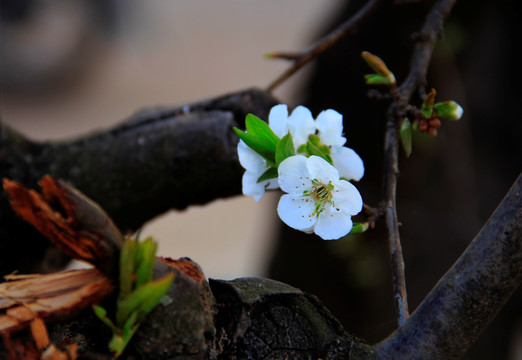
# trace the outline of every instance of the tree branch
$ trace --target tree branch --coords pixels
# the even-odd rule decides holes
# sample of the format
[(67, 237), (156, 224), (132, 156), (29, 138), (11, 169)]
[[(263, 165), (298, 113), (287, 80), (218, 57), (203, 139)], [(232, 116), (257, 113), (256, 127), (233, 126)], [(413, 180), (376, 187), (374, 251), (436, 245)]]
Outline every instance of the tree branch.
[(503, 200), (470, 245), (453, 266), (438, 283), (407, 321), (386, 339), (374, 347), (384, 359), (411, 359), (418, 358), (441, 359), (458, 359), (465, 353), (522, 282), (522, 175), (520, 175)]
[(399, 224), (397, 212), (396, 201), (397, 178), (399, 173), (398, 156), (399, 149), (398, 128), (398, 122), (396, 117), (393, 113), (394, 106), (392, 105), (386, 124), (384, 152), (384, 164), (385, 168), (384, 175), (384, 211), (386, 226), (388, 230), (388, 245), (392, 263), (393, 287), (395, 299), (395, 306), (398, 317), (398, 325), (401, 326), (409, 315), (406, 287), (405, 272), (405, 267), (403, 258), (399, 232)]
[(120, 228), (136, 230), (145, 222), (170, 209), (182, 209), (193, 204), (204, 204), (215, 199), (240, 194), (242, 169), (237, 160), (237, 139), (232, 130), (232, 126), (242, 126), (246, 114), (251, 112), (265, 118), (270, 108), (278, 102), (261, 89), (244, 91), (186, 105), (146, 109), (139, 112), (117, 127), (69, 141), (38, 143), (32, 142), (7, 127), (0, 127), (0, 169), (6, 169), (0, 175), (33, 187), (45, 173), (62, 179), (79, 189), (102, 206), (112, 217)]
[(407, 78), (402, 84), (399, 89), (400, 95), (409, 99), (415, 90), (426, 85), (426, 78), (427, 72), (432, 56), (435, 45), (439, 36), (442, 31), (443, 23), (445, 19), (449, 14), (457, 0), (437, 0), (434, 4), (428, 14), (425, 22), (420, 32), (416, 36), (418, 40), (415, 46), (411, 61), (411, 68)]
[[(144, 223), (170, 209), (182, 209), (192, 204), (203, 204), (216, 199), (240, 194), (242, 170), (237, 157), (237, 139), (232, 130), (233, 126), (243, 127), (246, 114), (251, 112), (263, 118), (267, 118), (270, 108), (278, 102), (265, 91), (251, 89), (185, 105), (146, 109), (139, 112), (119, 126), (72, 140), (52, 142), (34, 142), (0, 123), (0, 179), (5, 177), (32, 188), (38, 188), (38, 181), (46, 174), (66, 181), (80, 190), (103, 207), (123, 232), (139, 229)], [(55, 271), (62, 268), (67, 259), (29, 225), (18, 218), (11, 209), (5, 192), (0, 191), (0, 255), (0, 275), (10, 273), (15, 270), (23, 272), (42, 272)]]
[(279, 58), (294, 61), (293, 65), (270, 84), (267, 90), (272, 91), (284, 82), (305, 65), (336, 43), (347, 34), (356, 32), (359, 25), (372, 14), (376, 11), (383, 1), (384, 0), (370, 0), (356, 13), (346, 21), (333, 31), (322, 38), (312, 45), (298, 53), (277, 53), (269, 54), (269, 58)]
[[(388, 231), (388, 244), (392, 260), (393, 284), (399, 326), (403, 324), (409, 314), (406, 289), (405, 270), (399, 231), (399, 224), (396, 205), (396, 198), (397, 180), (399, 173), (398, 155), (399, 151), (399, 124), (400, 118), (397, 110), (400, 104), (393, 103), (388, 111), (385, 133), (384, 148), (384, 209), (385, 219)], [(411, 68), (407, 78), (398, 89), (393, 88), (392, 91), (398, 91), (399, 100), (403, 103), (408, 103), (414, 91), (420, 87), (424, 87), (426, 80), (426, 74), (436, 41), (442, 29), (443, 21), (450, 11), (456, 0), (439, 0), (434, 4), (427, 17), (420, 34), (421, 41), (416, 44), (411, 61)]]

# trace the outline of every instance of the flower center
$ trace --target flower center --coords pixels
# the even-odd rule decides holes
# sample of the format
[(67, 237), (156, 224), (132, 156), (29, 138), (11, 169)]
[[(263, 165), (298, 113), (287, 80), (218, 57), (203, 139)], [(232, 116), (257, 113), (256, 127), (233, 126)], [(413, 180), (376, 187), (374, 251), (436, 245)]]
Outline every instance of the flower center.
[(312, 186), (309, 190), (305, 190), (303, 193), (306, 197), (310, 197), (315, 203), (315, 208), (312, 216), (317, 216), (324, 211), (327, 204), (333, 204), (333, 197), (332, 193), (335, 187), (330, 181), (326, 184), (320, 182), (316, 179), (312, 179)]

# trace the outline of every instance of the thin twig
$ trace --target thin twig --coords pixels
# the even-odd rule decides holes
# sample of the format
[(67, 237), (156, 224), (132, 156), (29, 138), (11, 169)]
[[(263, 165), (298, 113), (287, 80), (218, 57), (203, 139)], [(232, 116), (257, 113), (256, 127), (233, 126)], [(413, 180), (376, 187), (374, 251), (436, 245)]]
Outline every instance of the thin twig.
[(384, 189), (384, 208), (385, 220), (388, 231), (388, 245), (390, 252), (392, 262), (393, 284), (396, 311), (398, 316), (398, 326), (402, 325), (409, 315), (406, 287), (405, 274), (405, 269), (399, 232), (399, 224), (396, 205), (396, 197), (397, 179), (399, 174), (398, 155), (399, 151), (398, 122), (395, 113), (395, 106), (391, 105), (388, 115), (388, 119), (386, 123), (385, 142), (384, 150), (385, 154)]
[(435, 360), (460, 359), (496, 315), (522, 282), (522, 175), (519, 175), (513, 186), (472, 242), (451, 268), (430, 292), (407, 321), (384, 340), (375, 346), (379, 359), (431, 359)]
[[(409, 316), (403, 256), (399, 233), (399, 224), (396, 206), (396, 200), (397, 178), (399, 174), (398, 156), (399, 150), (399, 134), (398, 129), (400, 118), (397, 113), (397, 104), (393, 103), (389, 108), (386, 125), (384, 150), (385, 154), (384, 195), (385, 217), (388, 230), (388, 243), (392, 260), (393, 282), (398, 323), (400, 327)], [(444, 20), (457, 0), (438, 0), (433, 6), (429, 12), (419, 35), (420, 40), (416, 45), (412, 56), (410, 71), (407, 78), (398, 89), (400, 100), (408, 103), (414, 91), (425, 86), (427, 71), (436, 41), (440, 33)]]
[(312, 45), (298, 53), (276, 53), (268, 55), (271, 58), (279, 58), (293, 61), (294, 63), (291, 67), (282, 74), (268, 86), (267, 90), (272, 91), (280, 85), (305, 65), (337, 42), (348, 33), (354, 33), (362, 22), (378, 9), (383, 0), (370, 0), (356, 13), (346, 21), (333, 31), (322, 38)]

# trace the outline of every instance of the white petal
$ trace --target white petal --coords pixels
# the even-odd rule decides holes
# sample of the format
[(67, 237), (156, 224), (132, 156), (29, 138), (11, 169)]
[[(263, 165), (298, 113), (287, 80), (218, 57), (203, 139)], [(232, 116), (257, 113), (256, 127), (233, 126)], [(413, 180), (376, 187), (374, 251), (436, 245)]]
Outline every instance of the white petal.
[(319, 236), (325, 240), (333, 240), (338, 239), (348, 234), (352, 228), (353, 224), (350, 215), (344, 212), (335, 210), (334, 208), (330, 209), (326, 209), (320, 214), (314, 229), (314, 232)]
[(331, 147), (331, 156), (335, 167), (338, 169), (340, 177), (347, 178), (345, 179), (359, 181), (364, 174), (364, 165), (362, 160), (360, 157), (353, 149), (345, 147)]
[(331, 182), (334, 184), (339, 181), (339, 174), (336, 168), (334, 167), (321, 157), (315, 156), (313, 155), (308, 158), (306, 163), (308, 171), (312, 179), (316, 179), (325, 184)]
[(317, 221), (317, 217), (312, 215), (316, 204), (312, 201), (307, 201), (303, 196), (295, 196), (291, 194), (285, 194), (280, 199), (277, 210), (282, 221), (289, 226), (295, 229), (303, 231), (310, 231)]
[(261, 174), (257, 173), (253, 173), (245, 170), (242, 180), (242, 190), (244, 195), (249, 196), (253, 196), (256, 201), (259, 201), (263, 196), (265, 192), (265, 188), (269, 181), (265, 181), (258, 183), (256, 182)]
[(270, 189), (270, 190), (274, 189), (278, 189), (279, 188), (278, 179), (276, 178), (268, 180), (267, 181), (266, 189)]
[(287, 125), (292, 135), (294, 144), (296, 149), (301, 145), (306, 143), (308, 140), (308, 136), (315, 133), (315, 122), (311, 113), (310, 110), (303, 106), (297, 106), (293, 111), (291, 115), (289, 116)]
[(322, 143), (331, 146), (342, 146), (346, 142), (346, 138), (342, 137), (343, 128), (342, 115), (334, 110), (330, 109), (321, 112), (318, 116), (316, 120), (316, 127), (319, 132), (319, 136)]
[(240, 164), (248, 171), (261, 174), (267, 169), (266, 162), (263, 158), (249, 147), (241, 140), (240, 140), (238, 144), (238, 155)]
[(281, 104), (273, 107), (270, 111), (269, 116), (269, 120), (268, 122), (269, 126), (280, 139), (288, 133), (287, 123), (288, 117), (288, 112), (287, 105)]
[(454, 115), (457, 120), (461, 118), (463, 114), (463, 108), (459, 105), (457, 103), (457, 106), (453, 112)]
[(362, 209), (363, 205), (363, 201), (361, 196), (359, 192), (355, 186), (349, 182), (344, 180), (340, 180), (337, 184), (334, 190), (333, 195), (333, 200), (336, 208), (350, 215), (355, 215), (359, 213)]
[(296, 155), (288, 158), (281, 162), (278, 169), (278, 182), (282, 190), (288, 193), (297, 193), (302, 194), (303, 190), (309, 189), (312, 185), (310, 175), (307, 169), (307, 158), (302, 155)]

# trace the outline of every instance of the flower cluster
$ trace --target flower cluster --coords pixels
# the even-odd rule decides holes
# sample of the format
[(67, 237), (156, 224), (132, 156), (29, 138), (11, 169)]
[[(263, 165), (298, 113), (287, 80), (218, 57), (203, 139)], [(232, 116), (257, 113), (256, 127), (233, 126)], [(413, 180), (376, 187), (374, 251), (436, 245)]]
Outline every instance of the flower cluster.
[(246, 117), (246, 132), (235, 129), (240, 139), (238, 146), (239, 160), (245, 171), (242, 181), (243, 193), (259, 201), (267, 189), (281, 188), (286, 194), (281, 197), (278, 207), (278, 213), (283, 222), (295, 229), (309, 233), (313, 232), (325, 240), (341, 238), (352, 230), (352, 216), (360, 212), (363, 204), (361, 196), (349, 180), (359, 181), (364, 173), (363, 162), (353, 149), (344, 147), (346, 139), (343, 135), (342, 115), (332, 109), (321, 112), (315, 120), (307, 107), (299, 106), (289, 115), (287, 105), (276, 105), (270, 111), (268, 124), (251, 114)]

